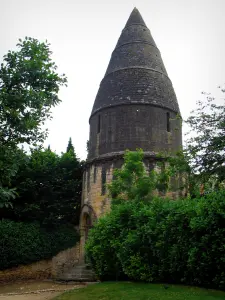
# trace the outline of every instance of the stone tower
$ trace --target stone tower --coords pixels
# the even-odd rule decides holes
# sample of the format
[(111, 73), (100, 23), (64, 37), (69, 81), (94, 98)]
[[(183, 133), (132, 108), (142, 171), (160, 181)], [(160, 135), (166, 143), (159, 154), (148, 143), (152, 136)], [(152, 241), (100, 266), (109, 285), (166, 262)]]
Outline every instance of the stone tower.
[(145, 154), (145, 164), (147, 169), (154, 169), (155, 153), (163, 151), (171, 152), (179, 150), (182, 145), (182, 135), (179, 120), (174, 120), (179, 112), (179, 107), (173, 87), (162, 60), (160, 52), (151, 34), (138, 10), (134, 8), (126, 24), (112, 53), (110, 61), (105, 74), (101, 82), (93, 107), (89, 121), (90, 125), (89, 150), (86, 166), (83, 177), (82, 207), (80, 225), (82, 233), (82, 244), (86, 240), (88, 227), (92, 226), (93, 221), (110, 208), (110, 201), (107, 196), (105, 184), (111, 182), (113, 169), (121, 166), (123, 162), (123, 157), (125, 149), (134, 150), (141, 147)]

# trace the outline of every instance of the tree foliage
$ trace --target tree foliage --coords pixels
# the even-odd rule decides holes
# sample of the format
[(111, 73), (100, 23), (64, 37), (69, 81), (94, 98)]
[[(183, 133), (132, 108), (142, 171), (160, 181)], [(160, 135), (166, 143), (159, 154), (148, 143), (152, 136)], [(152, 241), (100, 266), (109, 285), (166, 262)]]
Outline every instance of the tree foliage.
[(18, 170), (18, 155), (20, 155), (20, 150), (18, 150), (18, 145), (24, 143), (35, 145), (43, 142), (47, 134), (47, 130), (44, 130), (42, 126), (47, 119), (51, 119), (51, 108), (60, 103), (58, 96), (59, 88), (66, 84), (67, 80), (64, 74), (60, 76), (57, 72), (57, 67), (51, 58), (50, 44), (46, 42), (40, 42), (36, 39), (26, 37), (24, 40), (19, 40), (16, 51), (9, 51), (3, 58), (0, 69), (0, 170), (0, 206), (10, 205), (10, 199), (16, 196), (15, 190), (10, 187), (11, 180)]
[(71, 151), (58, 155), (50, 150), (38, 148), (40, 149), (32, 150), (30, 155), (24, 155), (24, 159), (21, 163), (18, 172), (13, 181), (13, 186), (17, 188), (18, 195), (17, 199), (12, 200), (13, 208), (8, 208), (2, 209), (2, 215), (4, 218), (8, 218), (19, 221), (31, 222), (33, 221), (38, 222), (44, 226), (50, 227), (59, 224), (71, 223), (78, 224), (79, 220), (80, 204), (82, 177), (82, 165), (76, 157), (75, 153)]
[[(177, 154), (170, 155), (167, 153), (161, 153), (157, 155), (151, 170), (146, 170), (144, 163), (144, 152), (140, 149), (136, 151), (126, 151), (124, 157), (124, 163), (121, 169), (115, 169), (113, 175), (113, 179), (112, 183), (108, 185), (109, 195), (113, 199), (113, 203), (119, 203), (124, 200), (135, 201), (149, 201), (153, 198), (157, 191), (160, 193), (165, 195), (169, 191), (175, 191), (177, 192), (187, 190), (191, 182), (194, 181), (188, 159), (182, 151), (175, 153)], [(176, 184), (172, 184), (173, 178)], [(186, 180), (182, 180), (184, 176)]]
[(74, 152), (74, 146), (73, 146), (71, 137), (70, 136), (68, 143), (68, 145), (66, 150), (67, 154), (70, 150), (73, 154)]
[[(190, 127), (190, 131), (191, 135), (187, 142), (187, 153), (189, 154), (194, 171), (201, 175), (202, 179), (206, 181), (213, 176), (219, 183), (225, 180), (225, 103), (225, 99), (222, 99), (221, 105), (216, 104), (216, 99), (209, 94), (203, 93), (206, 97), (206, 101), (198, 101), (198, 107), (191, 115), (188, 119), (187, 122)], [(222, 87), (220, 92), (224, 93), (225, 91)]]
[(114, 170), (113, 174), (114, 178), (111, 184), (107, 185), (112, 199), (117, 202), (123, 200), (135, 200), (144, 201), (145, 197), (153, 193), (155, 187), (156, 181), (156, 175), (154, 171), (149, 174), (146, 171), (144, 167), (143, 160), (144, 155), (141, 149), (137, 151), (126, 151), (124, 158), (124, 163), (122, 168)]
[(57, 67), (51, 58), (50, 44), (41, 42), (32, 38), (25, 38), (25, 40), (19, 40), (17, 47), (18, 51), (10, 51), (4, 56), (0, 71), (0, 121), (1, 125), (0, 140), (1, 145), (9, 144), (16, 145), (23, 143), (37, 143), (37, 141), (43, 141), (46, 136), (46, 132), (41, 127), (47, 119), (51, 118), (51, 114), (50, 109), (61, 101), (58, 97), (59, 88), (66, 84), (67, 80), (64, 74), (60, 76), (57, 72)]

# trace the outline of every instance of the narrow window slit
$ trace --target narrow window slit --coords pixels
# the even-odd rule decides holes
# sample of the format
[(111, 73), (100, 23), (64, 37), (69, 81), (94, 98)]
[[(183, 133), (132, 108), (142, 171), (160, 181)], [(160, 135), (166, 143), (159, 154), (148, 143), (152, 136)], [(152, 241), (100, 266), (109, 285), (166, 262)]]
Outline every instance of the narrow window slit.
[(106, 191), (106, 170), (104, 166), (102, 166), (102, 193), (100, 194), (104, 195)]
[(170, 114), (168, 111), (166, 115), (167, 115), (167, 132), (170, 132), (171, 131), (170, 124)]
[(97, 133), (100, 133), (101, 125), (101, 119), (99, 114), (98, 117), (98, 122)]
[(97, 167), (95, 165), (94, 167), (94, 183), (96, 183), (97, 171)]

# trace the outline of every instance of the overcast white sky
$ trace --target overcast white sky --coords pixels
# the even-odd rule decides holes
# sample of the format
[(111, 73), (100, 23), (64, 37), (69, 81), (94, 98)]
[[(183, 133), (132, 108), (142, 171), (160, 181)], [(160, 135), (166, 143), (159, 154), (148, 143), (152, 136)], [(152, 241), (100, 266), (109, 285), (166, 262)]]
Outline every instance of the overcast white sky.
[(225, 0), (138, 0), (134, 1), (126, 0), (30, 0), (0, 0), (0, 60), (7, 51), (14, 48), (19, 38), (28, 36), (43, 40), (47, 39), (51, 44), (54, 60), (59, 68), (59, 72), (67, 74), (69, 87), (61, 89), (60, 96), (62, 103), (53, 110), (53, 120), (48, 123), (49, 135), (45, 145), (50, 144), (52, 149), (59, 153), (65, 151), (69, 137), (71, 136), (78, 156), (82, 159), (86, 158), (86, 144), (89, 134), (89, 125), (88, 121), (98, 88), (107, 66), (112, 52), (123, 28), (134, 6), (138, 8), (151, 32), (156, 43), (161, 52), (163, 60), (176, 93), (183, 118), (187, 117), (190, 111), (195, 107), (195, 103), (200, 97), (201, 91), (214, 92), (218, 85), (225, 83)]

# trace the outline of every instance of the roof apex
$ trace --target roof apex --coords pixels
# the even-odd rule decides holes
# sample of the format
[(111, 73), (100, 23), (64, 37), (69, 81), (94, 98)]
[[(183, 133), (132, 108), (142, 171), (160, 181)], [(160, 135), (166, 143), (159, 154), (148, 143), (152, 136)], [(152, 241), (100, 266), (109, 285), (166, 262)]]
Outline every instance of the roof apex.
[(125, 26), (125, 28), (131, 25), (135, 24), (139, 24), (144, 26), (147, 27), (139, 11), (135, 6), (129, 17)]

